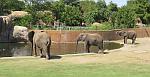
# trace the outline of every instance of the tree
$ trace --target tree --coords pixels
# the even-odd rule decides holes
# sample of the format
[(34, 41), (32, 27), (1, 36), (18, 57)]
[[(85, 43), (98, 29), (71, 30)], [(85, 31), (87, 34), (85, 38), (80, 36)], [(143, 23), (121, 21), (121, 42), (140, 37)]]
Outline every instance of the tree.
[(95, 15), (96, 17), (98, 13), (98, 9), (96, 3), (96, 2), (89, 0), (84, 0), (86, 1), (81, 1), (80, 4), (82, 15), (84, 22), (89, 23), (87, 24), (91, 24), (91, 23), (95, 22)]
[(77, 6), (75, 7), (79, 6), (80, 1), (78, 0), (64, 0), (64, 2), (66, 5)]
[(57, 1), (52, 4), (52, 6), (53, 10), (52, 8), (53, 15), (54, 15), (56, 20), (59, 20), (61, 16), (61, 13), (64, 12), (64, 6), (65, 8), (64, 0), (61, 0)]
[(95, 18), (96, 21), (99, 22), (107, 21), (107, 18), (105, 14), (107, 9), (106, 2), (103, 0), (98, 0), (96, 4), (98, 9), (98, 13), (96, 17)]
[(150, 24), (150, 14), (149, 16), (150, 12), (150, 4), (149, 0), (130, 0), (127, 2), (127, 6), (131, 8), (129, 9), (133, 9), (131, 10), (135, 11), (137, 19), (139, 17), (141, 18), (139, 19), (143, 19), (142, 20), (145, 24), (147, 24), (145, 23)]
[(81, 24), (82, 23), (80, 23), (82, 19), (81, 18), (81, 13), (79, 9), (79, 7), (72, 6), (68, 5), (66, 5), (64, 11), (63, 13), (62, 11), (61, 17), (61, 21), (65, 23), (66, 25), (71, 26), (77, 26)]
[(112, 25), (114, 29), (115, 27), (116, 21), (116, 17), (118, 9), (117, 4), (116, 4), (111, 1), (107, 7), (107, 9), (105, 13), (105, 16), (107, 17), (108, 23), (109, 21)]
[(25, 7), (25, 3), (23, 1), (15, 0), (0, 0), (0, 15), (6, 15), (10, 13), (11, 13), (11, 11), (19, 10), (23, 10)]
[(120, 8), (117, 13), (117, 16), (115, 16), (116, 18), (116, 27), (114, 28), (134, 28), (135, 26), (134, 19), (135, 21), (135, 12), (134, 11), (130, 9), (130, 7), (125, 6), (121, 8)]

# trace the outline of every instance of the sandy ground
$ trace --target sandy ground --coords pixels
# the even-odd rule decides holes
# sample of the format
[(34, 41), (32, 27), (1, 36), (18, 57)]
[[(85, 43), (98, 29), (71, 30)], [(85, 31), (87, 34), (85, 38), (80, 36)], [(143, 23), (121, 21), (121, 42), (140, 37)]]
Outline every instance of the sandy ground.
[[(139, 38), (136, 40), (136, 44), (134, 45), (130, 44), (131, 40), (128, 40), (128, 44), (123, 46), (122, 48), (111, 50), (106, 50), (104, 51), (109, 53), (105, 54), (96, 54), (92, 53), (87, 55), (88, 54), (79, 54), (74, 56), (70, 55), (66, 55), (59, 60), (58, 61), (62, 60), (61, 61), (76, 63), (131, 63), (150, 64), (150, 38)], [(119, 41), (115, 41), (113, 42), (123, 43), (123, 40), (117, 40)], [(52, 60), (55, 61), (57, 60)]]
[[(103, 51), (108, 53), (106, 54), (100, 54), (92, 53), (76, 54), (60, 55), (61, 58), (57, 59), (51, 59), (50, 62), (62, 62), (75, 63), (79, 64), (90, 63), (105, 63), (103, 64), (108, 63), (128, 63), (145, 64), (150, 64), (150, 38), (138, 38), (135, 45), (130, 44), (131, 40), (128, 40), (128, 44), (123, 46), (122, 48), (111, 50), (107, 50)], [(36, 57), (11, 57), (9, 58), (0, 58), (1, 59), (6, 59), (23, 58), (34, 58)], [(117, 40), (119, 41), (115, 41), (113, 42), (123, 43), (123, 40)], [(37, 59), (40, 60), (44, 60), (45, 62), (45, 59), (40, 59), (38, 56)]]

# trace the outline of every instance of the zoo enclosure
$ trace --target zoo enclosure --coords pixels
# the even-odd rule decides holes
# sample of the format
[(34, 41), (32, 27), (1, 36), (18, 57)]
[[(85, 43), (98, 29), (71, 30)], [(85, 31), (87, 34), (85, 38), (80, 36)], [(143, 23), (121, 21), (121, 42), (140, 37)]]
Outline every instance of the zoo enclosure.
[[(72, 42), (76, 42), (76, 39), (80, 32), (81, 33), (97, 33), (103, 36), (104, 40), (110, 41), (113, 40), (118, 40), (122, 38), (116, 34), (116, 31), (120, 31), (118, 30), (113, 30), (103, 31), (99, 31), (93, 30), (95, 31), (91, 31), (87, 30), (89, 31), (83, 30), (70, 30), (72, 31), (64, 30), (45, 30), (51, 37), (53, 42), (57, 43)], [(123, 29), (126, 30), (133, 30), (137, 32), (137, 37), (140, 38), (149, 37), (150, 35), (150, 28), (134, 28), (130, 29)]]

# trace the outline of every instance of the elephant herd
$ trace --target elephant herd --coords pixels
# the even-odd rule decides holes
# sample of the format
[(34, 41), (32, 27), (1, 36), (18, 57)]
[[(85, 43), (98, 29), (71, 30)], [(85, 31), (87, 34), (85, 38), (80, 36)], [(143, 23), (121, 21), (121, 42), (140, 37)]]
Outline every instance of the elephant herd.
[[(30, 31), (28, 34), (28, 39), (32, 44), (32, 51), (34, 56), (37, 56), (37, 49), (38, 49), (41, 51), (39, 52), (40, 54), (41, 59), (42, 57), (46, 57), (49, 60), (51, 58), (50, 53), (51, 41), (51, 37), (44, 31)], [(82, 41), (86, 44), (85, 45), (86, 52), (90, 53), (90, 47), (93, 46), (97, 46), (102, 53), (104, 53), (104, 41), (103, 37), (99, 34), (95, 33), (91, 34), (92, 33), (81, 33), (77, 36), (76, 43), (76, 50), (77, 52), (78, 42)], [(137, 36), (136, 32), (132, 30), (133, 31), (125, 31), (121, 30), (123, 31), (117, 31), (116, 34), (120, 36), (123, 36), (124, 38), (124, 44), (127, 44), (127, 39), (131, 39), (132, 40), (132, 44), (134, 44)], [(45, 56), (44, 54), (45, 51)]]

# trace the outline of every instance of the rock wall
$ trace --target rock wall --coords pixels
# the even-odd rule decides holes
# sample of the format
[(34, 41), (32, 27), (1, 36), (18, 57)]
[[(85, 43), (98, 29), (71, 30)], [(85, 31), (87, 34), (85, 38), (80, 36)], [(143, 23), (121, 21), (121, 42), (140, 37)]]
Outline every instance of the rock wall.
[(0, 42), (10, 42), (10, 41), (12, 38), (11, 34), (12, 36), (13, 26), (11, 23), (11, 18), (8, 16), (0, 16)]
[(13, 11), (12, 13), (7, 16), (0, 16), (0, 42), (17, 42), (24, 41), (22, 39), (18, 39), (17, 37), (17, 39), (13, 37), (14, 25), (12, 23), (13, 19), (18, 17), (22, 17), (26, 15), (28, 15), (28, 13), (23, 11)]

